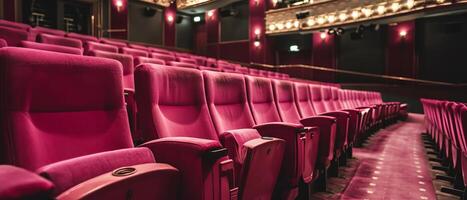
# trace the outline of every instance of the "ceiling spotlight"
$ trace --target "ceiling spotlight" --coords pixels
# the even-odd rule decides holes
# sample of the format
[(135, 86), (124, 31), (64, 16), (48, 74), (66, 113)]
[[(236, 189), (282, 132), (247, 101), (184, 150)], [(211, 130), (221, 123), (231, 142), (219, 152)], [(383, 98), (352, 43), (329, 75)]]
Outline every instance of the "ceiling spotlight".
[(445, 0), (436, 0), (437, 3), (441, 3), (440, 4), (445, 2)]
[(358, 18), (359, 18), (360, 14), (360, 12), (356, 10), (354, 10), (351, 14), (351, 15), (354, 20)]
[(317, 20), (318, 24), (320, 24), (321, 25), (325, 23), (325, 19), (323, 17), (319, 17)]
[(274, 31), (276, 27), (274, 24), (270, 24), (269, 26), (269, 30), (272, 31)]
[(308, 19), (307, 21), (307, 25), (310, 26), (316, 25), (315, 24), (315, 20), (313, 19)]
[(297, 28), (299, 27), (300, 23), (300, 22), (296, 20), (295, 22), (294, 20), (294, 27)]
[(284, 27), (285, 26), (281, 23), (279, 23), (275, 26), (280, 30), (282, 30)]
[(386, 7), (382, 5), (381, 5), (377, 7), (377, 10), (378, 14), (382, 15), (383, 14), (386, 12)]
[(408, 9), (412, 9), (415, 5), (415, 1), (413, 0), (407, 0), (406, 5)]
[(329, 35), (332, 35), (336, 33), (335, 29), (331, 28), (332, 29), (328, 29), (327, 32)]
[(400, 4), (398, 3), (393, 3), (391, 6), (391, 8), (393, 12), (397, 12), (400, 8)]
[(292, 27), (292, 23), (289, 21), (288, 21), (285, 26), (286, 26), (287, 29), (290, 29)]
[(329, 23), (333, 23), (336, 19), (335, 15), (329, 15), (327, 18)]
[(336, 29), (336, 34), (338, 35), (342, 35), (343, 34), (345, 30), (344, 29), (339, 27), (339, 28)]
[(362, 11), (363, 14), (367, 17), (371, 16), (373, 14), (373, 10), (368, 8), (363, 8)]
[(346, 13), (341, 13), (339, 16), (340, 21), (345, 21), (347, 18), (348, 17)]

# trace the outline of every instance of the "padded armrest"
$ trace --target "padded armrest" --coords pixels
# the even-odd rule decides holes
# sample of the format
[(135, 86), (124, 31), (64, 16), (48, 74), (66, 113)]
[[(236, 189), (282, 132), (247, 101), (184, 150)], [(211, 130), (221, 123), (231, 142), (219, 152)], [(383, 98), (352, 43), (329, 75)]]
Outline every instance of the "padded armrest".
[[(203, 199), (203, 195), (212, 195), (212, 192), (229, 193), (230, 197), (238, 191), (233, 180), (234, 175), (233, 168), (233, 161), (227, 157), (227, 150), (222, 147), (219, 141), (214, 140), (186, 137), (167, 137), (150, 141), (139, 146), (148, 147), (153, 152), (158, 162), (167, 163), (175, 167), (181, 172), (182, 176), (181, 188), (183, 189), (180, 199)], [(225, 185), (220, 192), (218, 188), (220, 182)], [(206, 178), (208, 175), (212, 177), (208, 181)]]
[(334, 154), (333, 153), (335, 145), (336, 137), (336, 127), (337, 121), (335, 117), (329, 116), (320, 115), (316, 116), (305, 118), (300, 121), (303, 125), (308, 126), (317, 126), (319, 129), (320, 135), (318, 144), (319, 146), (318, 162), (318, 166), (325, 168), (329, 166), (330, 162), (333, 158)]
[(0, 165), (0, 199), (49, 199), (52, 195), (52, 191), (54, 187), (53, 183), (41, 177), (34, 173), (28, 171), (24, 169), (13, 166), (7, 165)]
[(323, 113), (320, 115), (330, 116), (334, 117), (338, 120), (344, 118), (349, 118), (350, 116), (350, 114), (348, 112), (344, 111), (334, 111), (330, 112)]
[(238, 129), (236, 130), (230, 130), (225, 132), (220, 135), (220, 141), (222, 142), (223, 146), (227, 148), (229, 153), (229, 157), (234, 160), (237, 164), (243, 164), (243, 162), (246, 156), (246, 151), (244, 144), (249, 141), (252, 140), (261, 138), (261, 137), (257, 130), (253, 129)]
[(315, 116), (302, 119), (300, 121), (303, 125), (308, 126), (316, 126), (320, 127), (325, 126), (330, 126), (335, 123), (336, 123), (336, 118), (331, 116), (326, 116), (322, 115), (320, 116)]
[(358, 117), (362, 117), (364, 113), (365, 112), (357, 109), (343, 109), (342, 111), (348, 112), (350, 115), (357, 115)]
[(261, 136), (263, 132), (266, 131), (268, 132), (269, 130), (277, 132), (285, 131), (289, 132), (302, 133), (303, 131), (304, 126), (300, 124), (289, 123), (285, 122), (268, 122), (270, 123), (266, 123), (255, 125), (253, 128), (257, 129), (260, 132)]
[(146, 148), (130, 148), (104, 152), (84, 156), (58, 162), (47, 165), (37, 170), (37, 173), (51, 181), (55, 184), (54, 194), (57, 195), (70, 188), (81, 183), (105, 173), (107, 173), (118, 168), (133, 165), (149, 163), (154, 163), (155, 161), (152, 152)]
[(146, 199), (177, 199), (180, 179), (180, 175), (178, 170), (168, 164), (156, 163), (147, 163), (120, 168), (88, 180), (69, 189), (57, 197), (58, 200), (87, 199), (127, 199), (130, 194), (132, 199), (138, 199), (143, 197)]

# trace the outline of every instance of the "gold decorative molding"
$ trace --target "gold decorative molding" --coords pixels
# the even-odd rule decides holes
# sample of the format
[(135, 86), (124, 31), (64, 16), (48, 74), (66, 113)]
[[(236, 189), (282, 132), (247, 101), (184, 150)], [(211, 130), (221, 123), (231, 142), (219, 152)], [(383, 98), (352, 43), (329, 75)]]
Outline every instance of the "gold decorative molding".
[(177, 9), (184, 9), (188, 8), (202, 5), (210, 3), (216, 1), (214, 0), (177, 0)]
[[(467, 3), (467, 0), (450, 1), (448, 0), (337, 0), (333, 1), (303, 5), (294, 7), (271, 10), (266, 12), (265, 29), (267, 34), (272, 34), (308, 30), (322, 29), (330, 27), (365, 21), (414, 12), (437, 7), (442, 7), (457, 4)], [(309, 16), (303, 19), (297, 19), (296, 14), (300, 12), (308, 12)]]
[(140, 0), (140, 1), (152, 4), (154, 4), (164, 7), (169, 7), (171, 2), (171, 0)]

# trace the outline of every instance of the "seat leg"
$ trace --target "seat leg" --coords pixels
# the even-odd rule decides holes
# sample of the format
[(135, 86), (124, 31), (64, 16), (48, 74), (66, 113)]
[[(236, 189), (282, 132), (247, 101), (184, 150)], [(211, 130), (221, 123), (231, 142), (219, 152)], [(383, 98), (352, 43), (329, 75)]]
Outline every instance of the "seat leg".
[(325, 192), (327, 189), (327, 181), (328, 173), (327, 169), (321, 169), (320, 172), (318, 179), (314, 182), (314, 187), (317, 191), (321, 192)]

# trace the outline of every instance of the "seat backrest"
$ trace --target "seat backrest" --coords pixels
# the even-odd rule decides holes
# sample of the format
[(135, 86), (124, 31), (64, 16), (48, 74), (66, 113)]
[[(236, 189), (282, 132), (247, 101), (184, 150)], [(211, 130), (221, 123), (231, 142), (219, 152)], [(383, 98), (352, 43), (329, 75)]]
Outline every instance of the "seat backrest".
[(147, 51), (145, 52), (149, 51), (149, 48), (145, 46), (137, 44), (132, 43), (128, 43), (128, 47), (135, 49), (141, 50), (143, 51)]
[(101, 38), (100, 37), (100, 42), (102, 43), (111, 45), (116, 46), (119, 48), (123, 47), (127, 47), (127, 45), (126, 41), (117, 39)]
[(207, 58), (202, 56), (191, 56), (192, 59), (196, 60), (197, 64), (197, 65), (202, 66), (206, 66), (206, 64)]
[(249, 71), (249, 75), (254, 76), (259, 76), (260, 74), (259, 75), (259, 70), (258, 69), (250, 68)]
[(5, 47), (9, 46), (8, 45), (7, 42), (3, 39), (0, 38), (0, 48)]
[(45, 165), (67, 159), (99, 152), (132, 147), (132, 142), (122, 89), (122, 72), (120, 63), (112, 60), (42, 51), (32, 49), (7, 47), (0, 49), (0, 62), (4, 64), (0, 70), (0, 82), (6, 84), (0, 84), (0, 120), (1, 140), (0, 163), (13, 164), (33, 171)]
[(48, 44), (58, 45), (63, 46), (75, 48), (82, 49), (82, 43), (80, 40), (71, 38), (65, 38), (67, 37), (53, 35), (41, 33), (41, 34), (38, 35), (38, 42)]
[(155, 58), (139, 57), (135, 57), (134, 59), (134, 63), (135, 67), (136, 67), (141, 64), (145, 63), (149, 63), (161, 65), (165, 65), (165, 61), (160, 59)]
[(332, 100), (334, 107), (336, 110), (340, 110), (344, 109), (343, 102), (343, 100), (339, 98), (339, 91), (340, 89), (335, 87), (331, 87), (331, 94)]
[(0, 26), (4, 27), (8, 27), (18, 29), (25, 31), (27, 31), (32, 27), (26, 24), (14, 22), (6, 20), (0, 19)]
[(89, 55), (89, 52), (95, 50), (103, 51), (113, 53), (118, 53), (118, 47), (112, 45), (100, 43), (89, 41), (84, 43), (84, 53), (85, 55)]
[(266, 78), (258, 77), (246, 76), (246, 80), (248, 100), (253, 116), (255, 120), (256, 124), (260, 124), (270, 122), (280, 122), (281, 120), (275, 103), (273, 91), (272, 86), (270, 79)]
[(82, 49), (75, 48), (57, 45), (41, 43), (34, 42), (28, 41), (22, 41), (21, 44), (22, 47), (34, 49), (49, 51), (63, 53), (79, 55), (82, 55)]
[(90, 35), (86, 35), (75, 33), (68, 33), (67, 32), (66, 37), (80, 40), (81, 40), (83, 44), (84, 43), (88, 41), (96, 42), (100, 41), (95, 37)]
[(123, 54), (113, 53), (108, 52), (104, 51), (94, 50), (89, 52), (89, 55), (92, 56), (111, 59), (119, 61), (123, 70), (123, 87), (125, 88), (134, 89), (134, 63), (132, 56)]
[(174, 56), (174, 53), (168, 50), (157, 48), (150, 47), (148, 48), (150, 52), (155, 53), (161, 54)]
[(168, 63), (167, 61), (168, 65), (176, 67), (191, 68), (196, 69), (199, 67), (196, 65), (191, 63), (187, 63), (172, 61), (168, 61)]
[(321, 114), (327, 112), (324, 101), (322, 99), (322, 94), (321, 90), (322, 90), (320, 85), (310, 84), (309, 86), (311, 98), (310, 97), (311, 101), (313, 107), (316, 112), (316, 114)]
[(140, 128), (145, 139), (161, 138), (179, 136), (218, 140), (218, 136), (215, 129), (208, 110), (201, 71), (194, 69), (175, 67), (167, 67), (158, 65), (146, 64), (142, 64), (137, 68), (135, 73), (136, 87), (136, 98), (139, 115), (138, 119), (142, 125)]
[(150, 56), (151, 58), (155, 58), (163, 60), (167, 63), (166, 64), (171, 61), (176, 61), (176, 58), (172, 55), (167, 54), (155, 53), (151, 53)]
[(310, 91), (308, 87), (308, 84), (304, 83), (295, 83), (294, 90), (296, 104), (298, 108), (299, 113), (301, 117), (302, 118), (306, 118), (311, 117), (316, 115), (316, 113), (311, 103), (311, 99)]
[(26, 40), (28, 40), (29, 34), (28, 36), (28, 32), (23, 30), (9, 27), (4, 27), (0, 26), (0, 39), (1, 39), (5, 40), (8, 46), (18, 47), (21, 46), (21, 41)]
[(181, 57), (179, 57), (178, 60), (178, 62), (191, 64), (196, 65), (198, 65), (196, 60), (191, 58)]
[(148, 52), (143, 50), (135, 49), (127, 47), (121, 47), (120, 49), (120, 53), (127, 54), (125, 55), (130, 55), (134, 57), (148, 57)]
[(282, 121), (292, 123), (300, 123), (301, 117), (297, 108), (294, 92), (294, 83), (289, 81), (283, 80), (272, 80), (273, 84), (273, 88), (275, 96), (275, 102), (277, 106), (279, 114), (282, 120)]
[(247, 128), (252, 128), (254, 125), (254, 121), (247, 100), (245, 80), (243, 75), (209, 71), (203, 71), (207, 100), (211, 116), (217, 131), (220, 134), (228, 130)]
[(29, 30), (31, 33), (37, 35), (42, 34), (46, 34), (60, 36), (64, 37), (67, 34), (64, 31), (56, 29), (53, 29), (37, 26)]
[(336, 109), (334, 105), (334, 103), (332, 97), (332, 91), (330, 86), (326, 86), (322, 85), (321, 88), (322, 100), (324, 104), (326, 112), (335, 111)]

